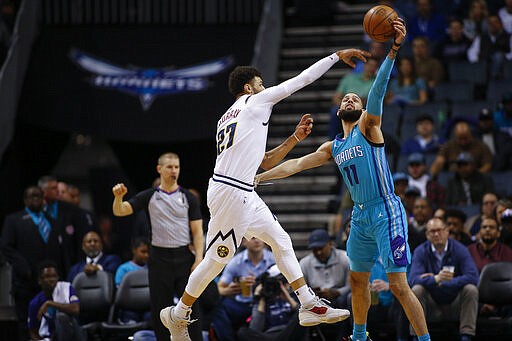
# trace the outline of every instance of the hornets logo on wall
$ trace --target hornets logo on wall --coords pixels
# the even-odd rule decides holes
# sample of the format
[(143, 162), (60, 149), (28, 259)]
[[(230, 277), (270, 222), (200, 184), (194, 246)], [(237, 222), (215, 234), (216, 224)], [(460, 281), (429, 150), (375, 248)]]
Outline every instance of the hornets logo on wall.
[(229, 253), (229, 248), (224, 245), (219, 245), (217, 248), (217, 255), (222, 258), (225, 258)]

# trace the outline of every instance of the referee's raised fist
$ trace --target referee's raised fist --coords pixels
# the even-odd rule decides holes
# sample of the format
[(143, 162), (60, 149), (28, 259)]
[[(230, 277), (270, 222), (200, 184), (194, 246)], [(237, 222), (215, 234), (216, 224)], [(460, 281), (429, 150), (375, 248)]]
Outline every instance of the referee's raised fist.
[(114, 196), (122, 196), (126, 194), (128, 190), (127, 190), (126, 186), (122, 183), (118, 183), (120, 184), (116, 184), (112, 189), (112, 193), (113, 191)]

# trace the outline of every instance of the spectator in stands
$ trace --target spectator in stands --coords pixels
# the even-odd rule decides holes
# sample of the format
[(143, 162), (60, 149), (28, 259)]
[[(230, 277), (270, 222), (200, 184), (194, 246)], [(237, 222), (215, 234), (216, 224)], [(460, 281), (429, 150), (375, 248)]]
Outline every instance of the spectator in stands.
[(71, 203), (76, 206), (80, 206), (81, 199), (80, 198), (80, 189), (75, 185), (67, 183), (67, 188), (70, 198), (70, 203)]
[(438, 209), (434, 211), (433, 218), (437, 218), (443, 220), (443, 221), (445, 220), (446, 210), (443, 208), (438, 208)]
[(418, 37), (426, 37), (434, 46), (443, 40), (446, 29), (446, 22), (444, 16), (440, 13), (434, 10), (433, 5), (431, 0), (417, 0), (417, 14), (408, 23), (407, 28), (411, 39), (414, 39)]
[(407, 140), (402, 144), (401, 151), (402, 154), (407, 155), (414, 153), (421, 153), (425, 154), (436, 153), (439, 151), (440, 145), (440, 140), (438, 136), (434, 131), (434, 121), (433, 117), (429, 114), (425, 114), (417, 117), (416, 122), (416, 129), (417, 135), (414, 137)]
[[(387, 54), (386, 49), (384, 43), (372, 40), (369, 45), (368, 50), (371, 54), (373, 58), (379, 61), (379, 65), (384, 60)], [(353, 70), (353, 73), (361, 73), (364, 71), (364, 67), (365, 63), (357, 59), (356, 64), (356, 65)]]
[(483, 194), (481, 205), (480, 214), (468, 218), (465, 224), (465, 230), (468, 231), (473, 241), (475, 241), (477, 235), (480, 230), (481, 224), (484, 218), (495, 218), (495, 213), (494, 208), (498, 200), (497, 194), (490, 192)]
[(39, 266), (39, 283), (42, 290), (30, 302), (28, 310), (28, 325), (30, 332), (31, 340), (68, 340), (85, 341), (86, 337), (77, 320), (80, 311), (79, 300), (70, 282), (59, 281), (57, 265), (53, 262), (49, 261), (43, 261)]
[(25, 206), (23, 210), (10, 214), (5, 218), (2, 231), (2, 252), (6, 259), (12, 266), (12, 293), (16, 306), (18, 337), (18, 341), (26, 341), (29, 337), (27, 323), (29, 301), (39, 292), (37, 281), (38, 272), (37, 265), (41, 260), (46, 259), (54, 261), (62, 272), (61, 237), (61, 233), (56, 227), (54, 220), (43, 211), (43, 192), (38, 186), (31, 186), (25, 189), (23, 197)]
[[(310, 286), (318, 297), (323, 298), (329, 301), (331, 306), (337, 308), (348, 308), (348, 303), (347, 299), (350, 291), (349, 274), (349, 260), (345, 251), (334, 248), (327, 231), (322, 229), (316, 229), (310, 235), (308, 241), (308, 248), (312, 252), (300, 260), (300, 265), (306, 281)], [(332, 325), (321, 326), (322, 333), (330, 340), (339, 339), (343, 336), (344, 329), (348, 328), (347, 322), (342, 322)]]
[(115, 283), (117, 287), (121, 284), (121, 282), (124, 277), (128, 272), (140, 270), (147, 269), (147, 263), (149, 256), (149, 243), (147, 239), (143, 237), (137, 237), (133, 239), (131, 251), (133, 256), (131, 260), (124, 263), (119, 266), (116, 271), (115, 276)]
[(222, 299), (220, 304), (213, 318), (213, 329), (218, 340), (232, 341), (236, 340), (236, 330), (241, 327), (246, 320), (251, 314), (251, 308), (253, 300), (252, 294), (244, 291), (242, 295), (242, 286), (252, 288), (256, 278), (263, 273), (271, 266), (275, 264), (275, 261), (271, 251), (266, 248), (264, 242), (256, 238), (252, 238), (249, 240), (244, 238), (242, 244), (247, 248), (233, 257), (225, 268), (217, 284), (218, 289)]
[(444, 62), (446, 66), (451, 62), (467, 61), (467, 50), (471, 44), (471, 40), (465, 35), (463, 28), (463, 22), (459, 19), (454, 18), (450, 21), (448, 31), (444, 39), (439, 46), (438, 51), (436, 57)]
[(494, 114), (494, 123), (495, 129), (499, 129), (501, 131), (506, 133), (512, 137), (512, 92), (507, 92), (502, 95), (502, 99), (500, 107)]
[(449, 237), (456, 240), (461, 243), (467, 246), (473, 243), (471, 239), (464, 229), (464, 224), (467, 218), (465, 213), (457, 209), (447, 209), (445, 215), (445, 221), (449, 231)]
[[(149, 256), (149, 243), (147, 239), (143, 237), (136, 237), (132, 242), (132, 249), (133, 259), (122, 264), (117, 269), (115, 275), (115, 283), (118, 288), (125, 275), (130, 272), (140, 270), (147, 269), (147, 264)], [(118, 314), (119, 320), (123, 323), (130, 323), (150, 320), (151, 316), (149, 311), (143, 313), (121, 309)]]
[(93, 275), (99, 271), (105, 271), (109, 272), (114, 276), (118, 267), (121, 263), (120, 257), (116, 255), (104, 254), (103, 251), (103, 243), (98, 233), (91, 231), (84, 236), (82, 244), (82, 249), (86, 257), (81, 261), (73, 265), (70, 270), (68, 276), (68, 281), (73, 283), (73, 280), (79, 273), (84, 272), (88, 275)]
[(508, 34), (512, 34), (512, 0), (505, 0), (505, 6), (501, 8), (500, 9), (498, 13), (499, 16), (503, 24), (503, 26), (505, 30)]
[[(501, 215), (501, 228), (500, 233), (501, 231), (500, 241), (509, 247), (512, 248), (512, 209), (510, 208), (506, 208)], [(508, 207), (512, 207), (512, 204), (511, 206)]]
[(461, 121), (456, 124), (454, 130), (454, 137), (443, 145), (440, 150), (430, 169), (430, 174), (434, 177), (445, 168), (448, 168), (450, 171), (455, 172), (457, 168), (457, 159), (462, 152), (467, 152), (471, 154), (476, 169), (481, 173), (486, 173), (490, 171), (492, 167), (492, 155), (488, 147), (481, 140), (474, 138), (468, 123)]
[(300, 326), (298, 320), (298, 304), (294, 294), (290, 294), (290, 287), (283, 275), (280, 273), (276, 265), (274, 265), (257, 278), (254, 293), (254, 302), (252, 308), (249, 325), (241, 328), (237, 331), (238, 340), (251, 341), (288, 341), (303, 340), (306, 329)]
[(59, 231), (63, 231), (62, 236), (62, 249), (64, 253), (64, 273), (68, 272), (71, 265), (75, 263), (80, 259), (82, 239), (87, 232), (96, 230), (95, 219), (90, 212), (84, 210), (78, 207), (58, 199), (59, 194), (57, 177), (51, 176), (43, 176), (38, 180), (38, 184), (43, 190), (45, 203), (44, 210), (49, 215), (56, 221), (56, 227)]
[(347, 93), (352, 92), (359, 94), (361, 99), (365, 104), (370, 89), (375, 79), (376, 73), (380, 64), (380, 60), (376, 58), (370, 57), (364, 65), (362, 73), (351, 72), (345, 75), (339, 82), (332, 100), (332, 106), (330, 110), (329, 137), (334, 138), (341, 130), (341, 125), (337, 116), (337, 112), (339, 108), (342, 99)]
[(393, 175), (393, 179), (395, 191), (395, 194), (401, 199), (402, 203), (405, 203), (405, 193), (407, 189), (408, 185), (408, 175), (402, 172), (398, 172)]
[(386, 97), (386, 104), (413, 105), (420, 105), (425, 103), (428, 99), (427, 86), (424, 79), (417, 77), (413, 59), (408, 57), (401, 57), (398, 62), (398, 77), (391, 80), (388, 87), (388, 91)]
[(68, 191), (68, 185), (64, 182), (60, 181), (57, 183), (58, 193), (58, 200), (63, 201), (70, 203), (71, 201), (71, 197)]
[(498, 200), (495, 206), (494, 207), (494, 215), (496, 218), (501, 230), (502, 224), (502, 216), (505, 210), (509, 208), (512, 208), (512, 200), (505, 198)]
[(414, 204), (417, 198), (421, 197), (421, 193), (419, 189), (417, 187), (409, 185), (406, 189), (404, 195), (404, 202), (403, 202), (409, 222), (412, 220), (413, 216), (413, 212)]
[(461, 341), (470, 341), (475, 334), (478, 304), (478, 270), (466, 247), (454, 239), (448, 238), (449, 234), (448, 228), (442, 219), (434, 218), (427, 223), (427, 241), (419, 246), (414, 253), (410, 270), (409, 281), (413, 291), (422, 305), (429, 323), (443, 319), (460, 321), (459, 330)]
[(488, 192), (494, 192), (494, 183), (490, 175), (480, 173), (475, 167), (473, 158), (471, 154), (467, 152), (461, 152), (456, 160), (457, 168), (454, 176), (448, 180), (447, 191), (446, 204), (451, 206), (458, 205), (474, 205), (480, 203), (484, 194)]
[(427, 240), (425, 235), (426, 227), (427, 222), (432, 218), (433, 210), (430, 201), (426, 198), (420, 197), (415, 200), (413, 211), (413, 219), (409, 222), (408, 237), (408, 242), (412, 253), (416, 247)]
[(475, 37), (467, 53), (468, 59), (472, 64), (480, 61), (485, 62), (488, 64), (490, 78), (495, 79), (501, 78), (503, 73), (503, 65), (506, 60), (512, 60), (512, 42), (511, 35), (504, 30), (500, 17), (496, 15), (490, 15), (488, 21), (488, 32), (479, 35)]
[(473, 0), (470, 5), (470, 9), (468, 15), (468, 17), (463, 20), (464, 30), (465, 35), (471, 40), (478, 36), (482, 34), (486, 34), (488, 30), (487, 18), (489, 14), (487, 4), (485, 0)]
[(497, 262), (512, 262), (512, 249), (499, 241), (500, 236), (500, 232), (497, 220), (493, 217), (483, 217), (482, 224), (479, 233), (479, 240), (475, 243), (468, 246), (468, 249), (476, 265), (479, 272), (481, 272), (484, 266), (490, 263)]
[(489, 149), (493, 155), (493, 164), (492, 169), (495, 171), (502, 171), (512, 169), (512, 138), (508, 133), (501, 131), (494, 126), (494, 115), (489, 109), (485, 108), (480, 111), (478, 118), (479, 118), (479, 133), (482, 140), (489, 148)]
[(440, 61), (430, 55), (429, 39), (420, 36), (415, 38), (412, 43), (412, 49), (415, 67), (417, 76), (420, 77), (426, 81), (429, 91), (432, 91), (436, 85), (444, 80), (445, 74), (444, 67)]
[(427, 198), (432, 204), (433, 209), (437, 209), (439, 207), (443, 207), (445, 203), (445, 189), (436, 181), (432, 179), (426, 172), (427, 169), (425, 156), (420, 153), (414, 153), (408, 156), (408, 184), (417, 187), (420, 191), (420, 195)]

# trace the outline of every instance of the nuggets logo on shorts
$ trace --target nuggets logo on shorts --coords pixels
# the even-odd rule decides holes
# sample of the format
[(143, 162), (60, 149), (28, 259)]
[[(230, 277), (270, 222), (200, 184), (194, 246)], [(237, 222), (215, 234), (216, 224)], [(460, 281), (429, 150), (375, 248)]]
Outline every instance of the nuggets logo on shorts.
[(217, 248), (217, 255), (222, 258), (225, 258), (229, 253), (229, 248), (224, 245), (219, 245)]

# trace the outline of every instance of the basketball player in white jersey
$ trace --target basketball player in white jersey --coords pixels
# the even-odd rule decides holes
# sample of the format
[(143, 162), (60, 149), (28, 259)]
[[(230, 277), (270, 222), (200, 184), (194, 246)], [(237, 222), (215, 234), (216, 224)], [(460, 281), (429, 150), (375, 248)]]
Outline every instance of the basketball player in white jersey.
[[(210, 180), (207, 195), (207, 202), (211, 215), (207, 236), (205, 258), (190, 276), (184, 293), (177, 305), (165, 308), (160, 313), (161, 322), (170, 330), (172, 341), (190, 340), (187, 329), (190, 319), (191, 306), (201, 294), (206, 287), (221, 271), (233, 256), (243, 237), (256, 237), (270, 245), (280, 271), (288, 280), (300, 301), (299, 319), (302, 326), (312, 326), (321, 323), (335, 323), (346, 319), (350, 314), (348, 310), (332, 308), (314, 294), (306, 284), (294, 251), (290, 237), (284, 230), (266, 205), (254, 190), (253, 181), (259, 166), (266, 168), (264, 159), (268, 128), (272, 109), (275, 104), (319, 78), (339, 60), (354, 68), (353, 56), (365, 62), (370, 53), (356, 49), (348, 49), (339, 51), (318, 61), (298, 75), (276, 86), (265, 89), (261, 75), (257, 69), (249, 66), (236, 67), (229, 76), (229, 90), (237, 99), (219, 120), (217, 126), (217, 157), (213, 175)], [(277, 162), (286, 156), (285, 152), (273, 161)]]

